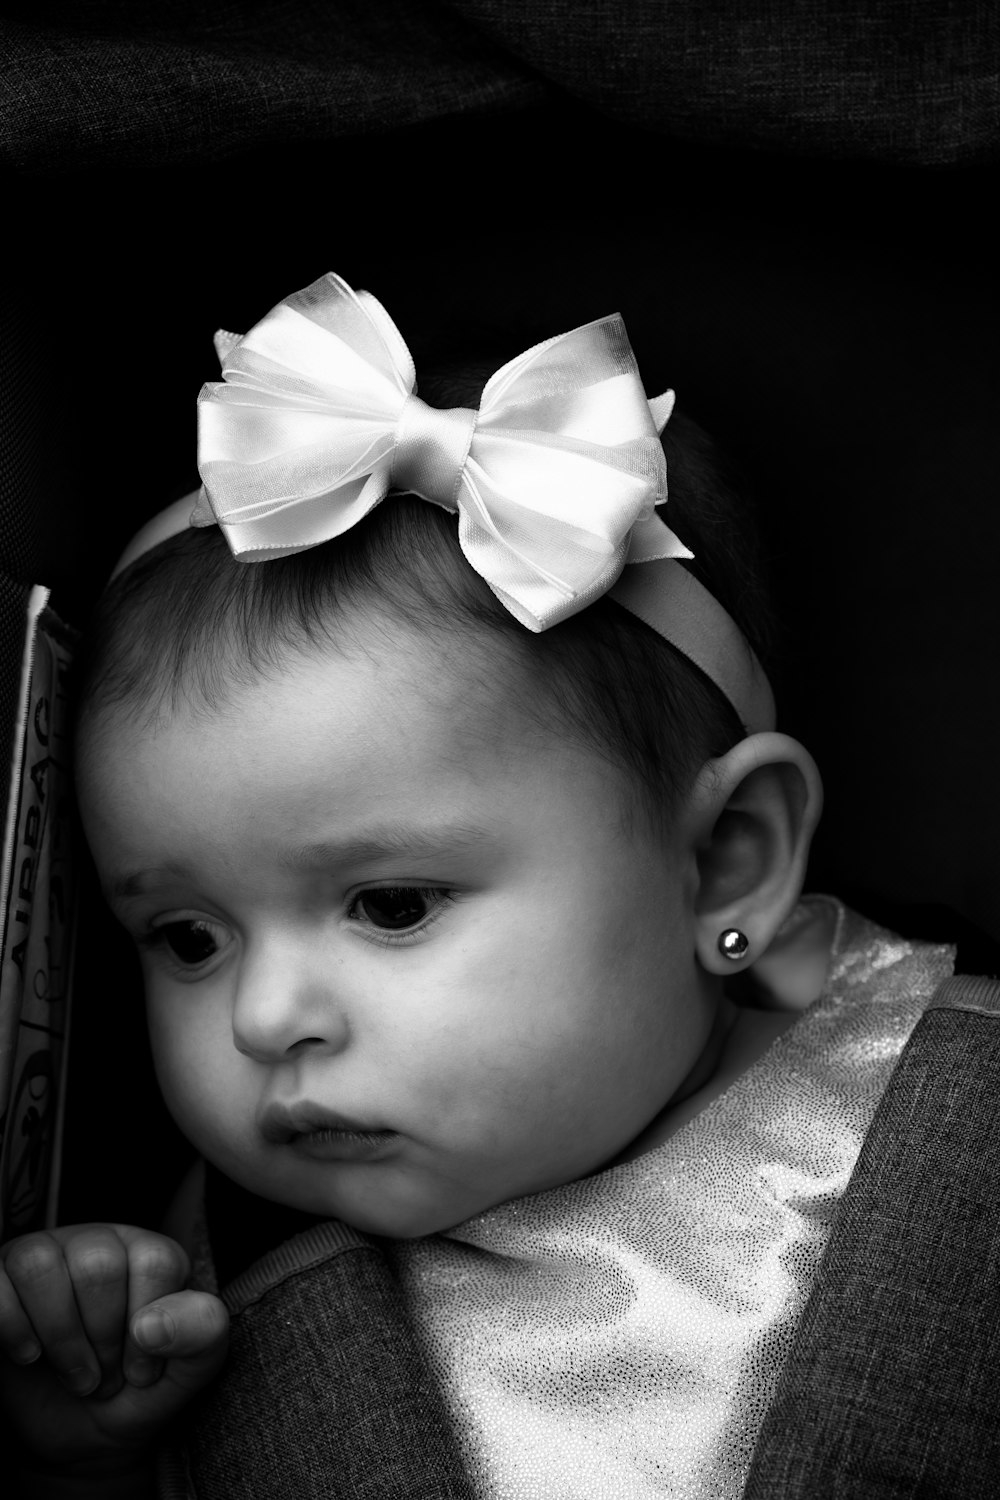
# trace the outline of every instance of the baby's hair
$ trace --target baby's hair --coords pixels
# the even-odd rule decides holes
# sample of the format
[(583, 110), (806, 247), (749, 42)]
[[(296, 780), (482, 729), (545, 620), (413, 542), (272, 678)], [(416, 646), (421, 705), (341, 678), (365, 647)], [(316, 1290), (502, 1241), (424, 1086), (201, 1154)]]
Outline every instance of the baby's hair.
[[(341, 538), (291, 556), (257, 564), (236, 563), (219, 528), (191, 529), (140, 556), (100, 598), (78, 669), (78, 693), (86, 719), (113, 708), (150, 723), (185, 700), (210, 711), (226, 701), (229, 689), (278, 670), (289, 653), (313, 646), (363, 647), (367, 632), (383, 636), (386, 622), (402, 624), (432, 642), (447, 671), (456, 663), (493, 692), (516, 684), (518, 707), (545, 729), (568, 732), (623, 770), (647, 812), (667, 816), (702, 764), (735, 744), (745, 733), (727, 699), (688, 659), (616, 602), (605, 597), (549, 630), (533, 635), (508, 612), (462, 556), (456, 516), (413, 496), (391, 495)], [(693, 421), (676, 411), (664, 432), (669, 488), (668, 523), (696, 555), (691, 568), (735, 620), (766, 667), (772, 629), (752, 517), (729, 485), (712, 443)], [(421, 379), (421, 396), (437, 406), (476, 403), (483, 382), (465, 372)]]

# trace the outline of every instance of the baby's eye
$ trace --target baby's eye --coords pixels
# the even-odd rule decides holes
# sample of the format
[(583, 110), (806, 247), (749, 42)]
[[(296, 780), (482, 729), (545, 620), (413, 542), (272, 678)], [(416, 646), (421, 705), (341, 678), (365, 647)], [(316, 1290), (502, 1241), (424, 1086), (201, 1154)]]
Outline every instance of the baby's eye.
[(353, 901), (349, 913), (352, 918), (365, 921), (377, 928), (387, 931), (405, 931), (424, 923), (432, 911), (440, 906), (447, 894), (442, 889), (422, 887), (384, 887), (361, 892)]
[(190, 919), (170, 922), (156, 929), (156, 939), (165, 944), (176, 959), (184, 965), (193, 967), (206, 962), (216, 954), (226, 943), (225, 933), (218, 925), (204, 920)]

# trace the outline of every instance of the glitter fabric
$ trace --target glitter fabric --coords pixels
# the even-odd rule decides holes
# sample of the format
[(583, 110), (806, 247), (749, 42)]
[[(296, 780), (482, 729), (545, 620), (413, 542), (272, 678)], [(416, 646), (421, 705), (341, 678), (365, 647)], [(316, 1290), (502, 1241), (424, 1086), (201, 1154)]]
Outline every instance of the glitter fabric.
[(442, 1235), (400, 1244), (391, 1251), (413, 1317), (446, 1392), (477, 1493), (484, 1500), (632, 1500), (668, 1496), (675, 1500), (736, 1500), (743, 1490), (754, 1444), (827, 1238), (831, 1218), (898, 1055), (936, 986), (952, 972), (952, 949), (904, 940), (839, 907), (832, 963), (824, 993), (738, 1081), (668, 1140), (636, 1159), (550, 1191), (501, 1205)]

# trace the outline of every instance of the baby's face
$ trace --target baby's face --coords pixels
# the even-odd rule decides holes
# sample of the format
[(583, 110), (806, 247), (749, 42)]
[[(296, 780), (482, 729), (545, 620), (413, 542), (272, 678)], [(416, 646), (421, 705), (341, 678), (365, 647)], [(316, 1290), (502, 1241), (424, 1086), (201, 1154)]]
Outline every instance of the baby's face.
[(156, 1069), (168, 1106), (190, 1140), (219, 1169), (255, 1193), (380, 1234), (412, 1237), (450, 1227), (499, 1202), (577, 1178), (608, 1164), (663, 1109), (705, 1046), (712, 1008), (696, 969), (690, 912), (693, 872), (656, 831), (624, 817), (621, 776), (593, 752), (526, 726), (511, 693), (484, 690), (418, 641), (358, 653), (295, 656), (279, 678), (239, 689), (221, 710), (181, 709), (153, 734), (105, 717), (83, 737), (80, 776), (81, 807), (101, 878), (116, 912), (141, 948)]

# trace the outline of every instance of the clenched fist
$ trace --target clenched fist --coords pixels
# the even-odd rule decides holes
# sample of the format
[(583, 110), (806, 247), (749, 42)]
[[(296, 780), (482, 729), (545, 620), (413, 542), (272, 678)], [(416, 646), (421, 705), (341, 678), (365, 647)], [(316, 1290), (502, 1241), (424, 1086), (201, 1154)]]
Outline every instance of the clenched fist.
[(96, 1478), (137, 1467), (161, 1431), (218, 1371), (227, 1352), (228, 1316), (218, 1297), (183, 1289), (190, 1266), (182, 1247), (161, 1234), (117, 1224), (89, 1224), (30, 1234), (7, 1243), (0, 1252), (0, 1403), (24, 1444), (48, 1472)]

